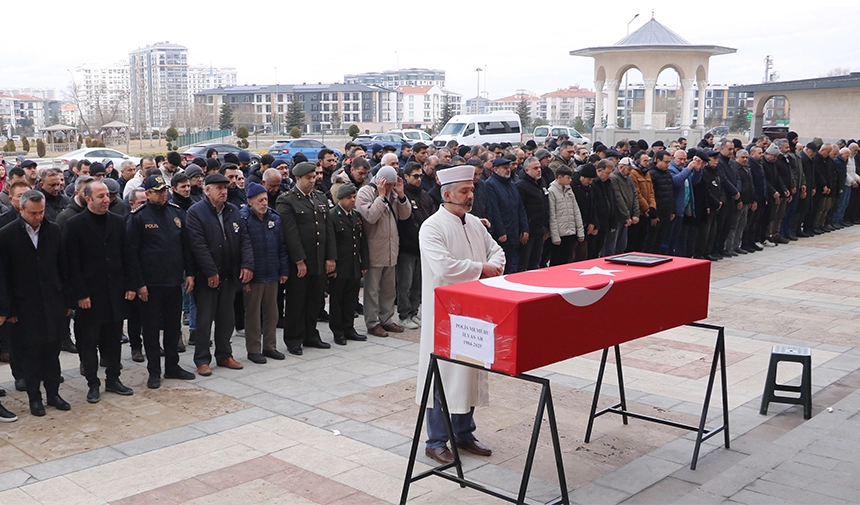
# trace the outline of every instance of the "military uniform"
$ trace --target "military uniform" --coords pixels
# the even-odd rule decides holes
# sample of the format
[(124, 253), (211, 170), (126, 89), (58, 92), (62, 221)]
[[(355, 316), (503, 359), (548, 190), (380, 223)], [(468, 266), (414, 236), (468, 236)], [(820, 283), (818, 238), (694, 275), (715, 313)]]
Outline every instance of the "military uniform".
[[(316, 320), (323, 294), (324, 283), (326, 278), (325, 265), (326, 260), (336, 260), (336, 248), (332, 223), (328, 213), (328, 201), (322, 192), (313, 189), (310, 194), (303, 194), (297, 187), (278, 197), (276, 209), (281, 218), (290, 262), (290, 272), (287, 284), (286, 325), (284, 339), (290, 351), (300, 350), (302, 345), (320, 347), (321, 342), (319, 333), (316, 329)], [(303, 260), (307, 268), (307, 274), (300, 279), (297, 274), (297, 264)]]
[(364, 232), (362, 218), (355, 210), (347, 212), (338, 204), (328, 212), (333, 225), (337, 249), (337, 260), (336, 277), (331, 280), (330, 309), (330, 328), (337, 343), (345, 343), (347, 338), (357, 335), (354, 326), (354, 315), (360, 289), (362, 271), (369, 269), (369, 255), (367, 238)]
[(145, 286), (148, 292), (148, 300), (139, 302), (141, 317), (144, 349), (148, 363), (147, 368), (151, 377), (161, 377), (159, 332), (163, 323), (164, 336), (165, 370), (167, 376), (176, 375), (180, 371), (178, 349), (181, 332), (182, 288), (186, 276), (190, 276), (193, 263), (185, 229), (186, 212), (173, 201), (160, 205), (149, 202), (134, 210), (127, 221), (126, 229), (130, 248), (134, 252), (129, 263), (138, 289)]

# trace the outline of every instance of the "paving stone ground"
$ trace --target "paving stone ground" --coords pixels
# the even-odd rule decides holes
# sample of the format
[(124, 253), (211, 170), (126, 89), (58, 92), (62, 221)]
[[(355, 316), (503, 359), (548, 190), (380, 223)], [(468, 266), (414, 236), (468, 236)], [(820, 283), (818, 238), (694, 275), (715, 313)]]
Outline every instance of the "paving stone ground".
[[(25, 393), (14, 392), (9, 366), (0, 366), (0, 382), (9, 392), (2, 404), (20, 415), (19, 422), (0, 425), (0, 504), (359, 504), (398, 503), (417, 414), (414, 404), (419, 332), (415, 331), (326, 350), (308, 349), (303, 356), (257, 365), (245, 360), (244, 339), (233, 337), (234, 354), (246, 367), (239, 371), (214, 367), (212, 376), (188, 382), (165, 380), (160, 390), (146, 390), (146, 366), (132, 362), (126, 346), (122, 380), (136, 391), (130, 398), (105, 393), (97, 406), (85, 403), (86, 386), (75, 355), (61, 355), (65, 381), (60, 392), (73, 406), (69, 413), (51, 409), (43, 419), (28, 415)], [(860, 317), (860, 226), (712, 264), (709, 323), (726, 326), (731, 449), (723, 448), (721, 434), (704, 443), (696, 471), (689, 470), (694, 434), (633, 419), (625, 426), (617, 415), (597, 418), (590, 444), (583, 442), (600, 356), (597, 352), (535, 370), (532, 374), (550, 378), (560, 432), (565, 474), (573, 503), (663, 504), (668, 503), (858, 503), (860, 495), (860, 351), (857, 328)], [(629, 409), (685, 423), (697, 423), (714, 345), (714, 332), (682, 327), (621, 345)], [(492, 375), (490, 406), (476, 410), (477, 436), (495, 451), (491, 458), (464, 456), (464, 469), (469, 479), (514, 494), (519, 486), (538, 396), (537, 386)], [(813, 349), (813, 418), (804, 422), (801, 407), (772, 403), (766, 416), (758, 414), (770, 352), (774, 344), (802, 345)], [(481, 504), (503, 502), (437, 477), (412, 484), (409, 504)], [(547, 431), (540, 439), (528, 493), (533, 503), (558, 497), (557, 471)], [(600, 406), (617, 401), (617, 379), (609, 366)], [(800, 365), (782, 364), (778, 381), (799, 383)], [(708, 415), (712, 426), (723, 416), (718, 394)], [(415, 472), (431, 468), (421, 450)], [(193, 370), (190, 351), (180, 361)], [(329, 330), (320, 322), (324, 339), (331, 341)]]

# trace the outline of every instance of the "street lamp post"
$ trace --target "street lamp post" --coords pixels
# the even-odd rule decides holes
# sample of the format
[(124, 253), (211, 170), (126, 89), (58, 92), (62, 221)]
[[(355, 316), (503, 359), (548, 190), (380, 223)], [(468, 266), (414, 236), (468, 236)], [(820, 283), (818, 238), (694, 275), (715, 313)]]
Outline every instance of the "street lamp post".
[(478, 67), (477, 69), (476, 67), (477, 83), (476, 97), (475, 108), (475, 113), (479, 113), (478, 106), (479, 108), (480, 94), (480, 74), (483, 70), (482, 68)]
[[(629, 70), (625, 72), (624, 102), (624, 127), (628, 129), (628, 76)], [(638, 13), (627, 23), (626, 34), (629, 35), (629, 29), (631, 24), (640, 14)]]

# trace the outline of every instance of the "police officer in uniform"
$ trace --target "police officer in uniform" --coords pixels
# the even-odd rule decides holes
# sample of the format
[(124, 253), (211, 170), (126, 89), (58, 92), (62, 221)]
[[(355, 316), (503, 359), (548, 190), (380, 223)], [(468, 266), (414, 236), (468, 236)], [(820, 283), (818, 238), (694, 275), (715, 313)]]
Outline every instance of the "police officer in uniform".
[(290, 272), (287, 283), (286, 325), (284, 339), (290, 353), (296, 355), (302, 355), (302, 346), (329, 349), (331, 344), (322, 341), (316, 327), (316, 320), (323, 294), (324, 283), (327, 275), (335, 273), (336, 248), (332, 221), (329, 217), (327, 200), (323, 193), (315, 189), (315, 163), (301, 162), (294, 167), (293, 174), (296, 179), (296, 187), (277, 198), (277, 211), (281, 218), (290, 261)]
[(354, 327), (354, 314), (358, 299), (362, 275), (369, 267), (369, 254), (367, 238), (364, 232), (361, 216), (355, 211), (357, 189), (353, 183), (339, 185), (336, 192), (337, 205), (329, 211), (329, 216), (333, 223), (337, 249), (337, 257), (336, 276), (330, 281), (330, 328), (334, 336), (335, 343), (346, 346), (347, 340), (363, 341), (367, 340), (366, 335), (358, 334)]
[(144, 181), (148, 202), (134, 210), (126, 225), (130, 248), (134, 252), (129, 263), (135, 280), (140, 304), (143, 338), (149, 376), (147, 388), (158, 389), (161, 383), (161, 366), (159, 334), (162, 324), (164, 331), (165, 378), (188, 380), (194, 379), (196, 374), (183, 370), (179, 365), (178, 345), (181, 334), (182, 289), (183, 281), (189, 294), (194, 287), (194, 276), (190, 273), (193, 263), (185, 229), (186, 213), (176, 203), (168, 201), (168, 190), (162, 175), (152, 175)]

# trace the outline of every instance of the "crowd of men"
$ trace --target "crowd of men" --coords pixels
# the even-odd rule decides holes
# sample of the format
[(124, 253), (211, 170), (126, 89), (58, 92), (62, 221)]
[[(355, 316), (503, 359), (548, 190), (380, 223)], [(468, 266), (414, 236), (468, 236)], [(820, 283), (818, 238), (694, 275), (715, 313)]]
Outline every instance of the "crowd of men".
[[(67, 169), (38, 168), (36, 162), (19, 157), (13, 166), (0, 160), (0, 360), (10, 361), (17, 391), (27, 391), (32, 415), (45, 415), (45, 404), (64, 411), (71, 407), (59, 394), (61, 351), (77, 353), (88, 384), (87, 402), (98, 403), (101, 393), (100, 366), (104, 367), (105, 391), (127, 396), (134, 392), (121, 382), (121, 344), (129, 342), (133, 361), (147, 363), (149, 388), (159, 389), (162, 379), (192, 380), (196, 374), (179, 366), (179, 353), (186, 351), (181, 325), (188, 325), (197, 375), (211, 376), (211, 361), (223, 368), (240, 369), (245, 366), (233, 357), (231, 337), (244, 336), (248, 361), (257, 364), (286, 358), (277, 348), (276, 328), (282, 328), (287, 352), (300, 356), (308, 348), (330, 349), (317, 330), (317, 322), (327, 322), (337, 345), (368, 338), (355, 330), (354, 319), (363, 315), (368, 334), (379, 338), (419, 327), (422, 286), (419, 229), (444, 203), (437, 171), (468, 164), (473, 169), (474, 197), (467, 212), (478, 218), (504, 253), (504, 274), (634, 251), (716, 260), (754, 252), (860, 223), (860, 149), (854, 140), (825, 143), (815, 139), (803, 146), (793, 131), (784, 139), (755, 138), (750, 144), (706, 135), (698, 146), (688, 146), (684, 137), (670, 143), (620, 140), (613, 146), (576, 144), (564, 136), (538, 143), (460, 146), (453, 140), (443, 147), (403, 144), (400, 149), (374, 144), (371, 149), (349, 142), (342, 158), (326, 148), (311, 162), (299, 153), (291, 159), (263, 155), (255, 165), (247, 151), (220, 157), (214, 150), (189, 162), (176, 152), (114, 167), (111, 162), (70, 161)], [(0, 421), (14, 421), (17, 416), (0, 406)]]

